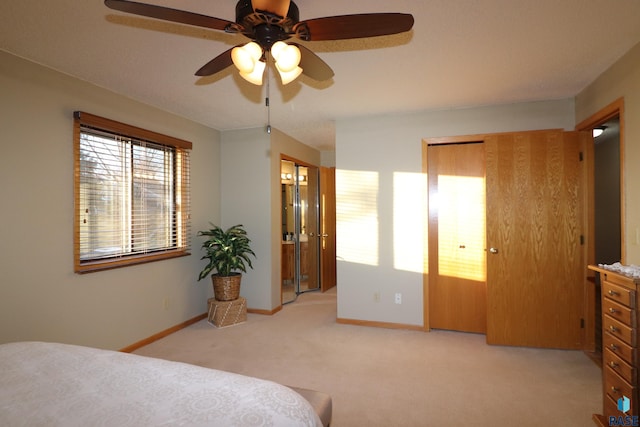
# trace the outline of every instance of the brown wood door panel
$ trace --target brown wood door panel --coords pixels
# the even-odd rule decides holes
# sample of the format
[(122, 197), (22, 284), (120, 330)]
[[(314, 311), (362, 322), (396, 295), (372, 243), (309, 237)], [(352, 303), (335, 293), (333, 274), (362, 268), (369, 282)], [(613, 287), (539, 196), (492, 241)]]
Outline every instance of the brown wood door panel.
[(431, 328), (481, 333), (486, 331), (485, 230), (485, 182), (484, 147), (482, 143), (464, 143), (460, 144), (442, 144), (429, 146), (427, 151), (429, 194), (429, 324)]
[(305, 230), (301, 230), (301, 234), (306, 234), (308, 238), (308, 242), (300, 242), (300, 272), (301, 276), (305, 276), (307, 281), (307, 289), (316, 289), (320, 288), (320, 255), (319, 248), (321, 243), (320, 238), (320, 215), (319, 211), (320, 207), (319, 168), (314, 166), (306, 166), (307, 171), (306, 200), (301, 200), (301, 203), (307, 207), (303, 210), (305, 217), (304, 222), (305, 226)]
[(337, 281), (336, 264), (336, 211), (335, 188), (335, 167), (330, 168), (320, 167), (320, 228), (321, 238), (320, 242), (321, 260), (321, 289), (323, 293), (335, 286)]
[(539, 131), (492, 135), (485, 138), (487, 182), (487, 247), (497, 249), (497, 253), (487, 252), (487, 343), (494, 344), (554, 348), (581, 348), (581, 325), (583, 294), (584, 260), (581, 238), (583, 231), (583, 166), (580, 160), (580, 152), (587, 137), (586, 133), (554, 131)]

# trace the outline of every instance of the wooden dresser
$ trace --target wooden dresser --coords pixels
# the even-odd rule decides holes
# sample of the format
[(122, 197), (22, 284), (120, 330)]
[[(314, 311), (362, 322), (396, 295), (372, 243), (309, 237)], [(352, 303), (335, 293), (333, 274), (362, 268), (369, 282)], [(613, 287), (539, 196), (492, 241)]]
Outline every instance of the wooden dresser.
[[(602, 351), (603, 385), (603, 414), (594, 414), (593, 418), (597, 425), (610, 426), (609, 417), (638, 416), (640, 412), (638, 394), (638, 312), (640, 308), (640, 279), (636, 279), (595, 266), (589, 266), (589, 269), (595, 271), (599, 276), (601, 287), (602, 317)], [(628, 400), (629, 409), (625, 414), (618, 409), (618, 399)]]

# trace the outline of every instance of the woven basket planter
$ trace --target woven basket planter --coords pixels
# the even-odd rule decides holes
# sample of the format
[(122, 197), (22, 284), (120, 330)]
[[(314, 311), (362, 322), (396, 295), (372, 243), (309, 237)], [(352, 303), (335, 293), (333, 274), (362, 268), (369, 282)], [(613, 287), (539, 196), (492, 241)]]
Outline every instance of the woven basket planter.
[(223, 327), (233, 325), (247, 321), (247, 314), (246, 299), (240, 296), (238, 299), (231, 301), (220, 301), (214, 298), (209, 298), (208, 303), (209, 308), (208, 315), (208, 319), (209, 323), (217, 327)]
[(241, 274), (239, 273), (234, 273), (230, 276), (223, 276), (213, 275), (211, 276), (213, 284), (214, 294), (215, 299), (219, 301), (232, 301), (238, 299), (240, 294)]

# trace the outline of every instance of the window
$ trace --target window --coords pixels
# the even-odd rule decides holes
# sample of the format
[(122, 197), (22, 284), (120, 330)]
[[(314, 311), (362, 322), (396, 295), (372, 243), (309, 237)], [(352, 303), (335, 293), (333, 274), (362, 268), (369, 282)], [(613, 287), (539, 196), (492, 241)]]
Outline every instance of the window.
[(75, 272), (82, 273), (188, 255), (190, 239), (190, 189), (189, 175), (191, 143), (81, 112), (74, 112), (74, 193), (75, 203), (74, 252)]

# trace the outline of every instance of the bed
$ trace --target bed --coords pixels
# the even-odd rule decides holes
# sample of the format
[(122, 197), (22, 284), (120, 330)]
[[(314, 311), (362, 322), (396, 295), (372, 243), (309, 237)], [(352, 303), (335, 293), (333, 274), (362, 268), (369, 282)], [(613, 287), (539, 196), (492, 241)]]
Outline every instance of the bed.
[(309, 401), (291, 388), (272, 382), (242, 375), (192, 365), (106, 350), (56, 343), (32, 342), (0, 344), (0, 426), (133, 426), (137, 427), (148, 426), (305, 426), (322, 427), (322, 422)]

